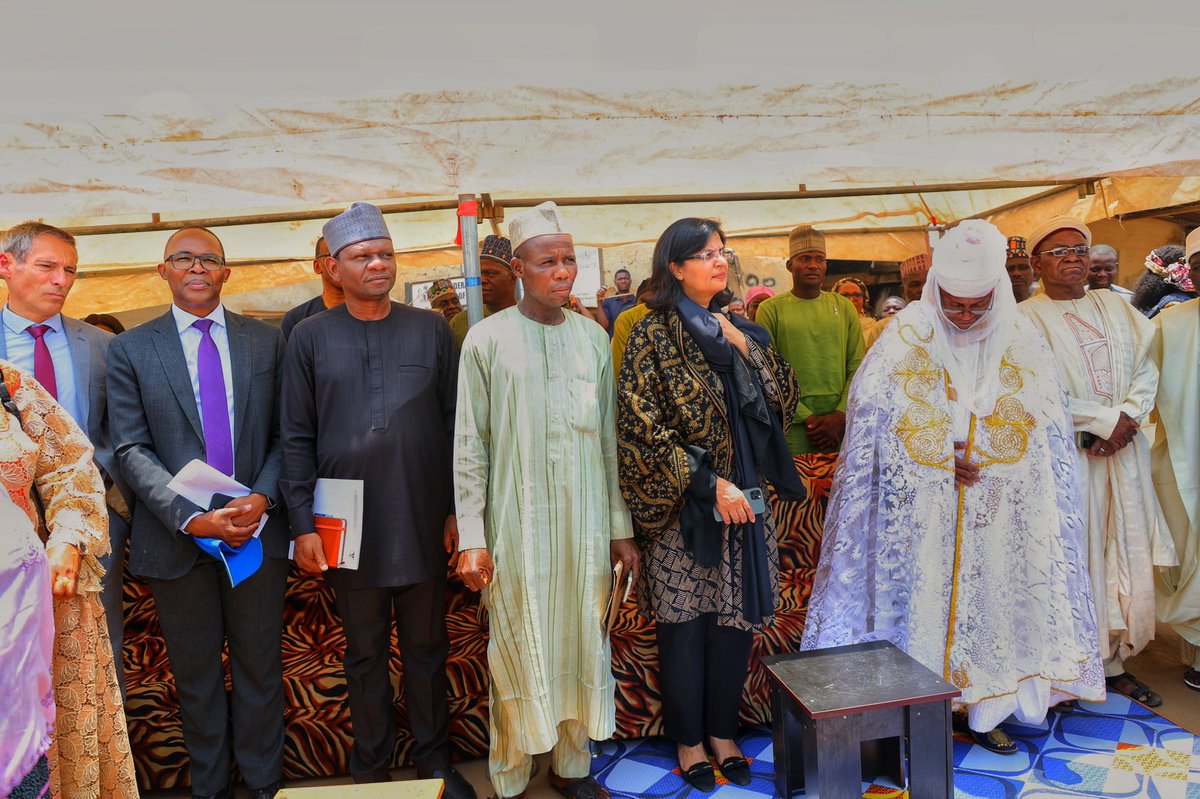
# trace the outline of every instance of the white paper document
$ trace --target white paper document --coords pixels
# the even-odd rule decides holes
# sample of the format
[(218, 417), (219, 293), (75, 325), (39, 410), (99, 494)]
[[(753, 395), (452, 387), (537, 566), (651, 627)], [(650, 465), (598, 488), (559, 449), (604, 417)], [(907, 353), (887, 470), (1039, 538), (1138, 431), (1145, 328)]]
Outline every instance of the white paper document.
[[(212, 505), (214, 495), (221, 495), (233, 498), (248, 496), (252, 491), (247, 487), (201, 460), (193, 459), (180, 470), (168, 484), (167, 488), (207, 511)], [(268, 519), (268, 514), (264, 513), (254, 534), (255, 538), (259, 536)]]

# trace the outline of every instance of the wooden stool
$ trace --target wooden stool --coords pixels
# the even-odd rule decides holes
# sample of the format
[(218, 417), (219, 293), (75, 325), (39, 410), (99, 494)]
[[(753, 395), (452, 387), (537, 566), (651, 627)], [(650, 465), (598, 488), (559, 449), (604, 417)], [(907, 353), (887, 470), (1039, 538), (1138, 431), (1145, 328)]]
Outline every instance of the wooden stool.
[[(951, 700), (962, 692), (888, 642), (873, 642), (763, 658), (770, 679), (777, 795), (786, 799), (803, 790), (806, 799), (861, 799), (864, 774), (862, 744), (886, 739), (884, 760), (901, 766), (900, 780), (906, 772), (909, 796), (915, 799), (950, 799), (953, 795), (953, 767), (951, 729)], [(870, 780), (879, 772), (864, 775)]]

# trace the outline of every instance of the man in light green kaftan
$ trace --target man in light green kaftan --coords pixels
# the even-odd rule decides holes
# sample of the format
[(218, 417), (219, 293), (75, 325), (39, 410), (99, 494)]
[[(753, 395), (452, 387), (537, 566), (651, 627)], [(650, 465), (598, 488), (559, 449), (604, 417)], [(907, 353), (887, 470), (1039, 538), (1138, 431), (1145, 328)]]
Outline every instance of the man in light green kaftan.
[(615, 392), (608, 338), (601, 327), (563, 308), (576, 273), (573, 244), (554, 205), (547, 203), (510, 221), (514, 271), (526, 287), (520, 305), (499, 311), (470, 329), (461, 352), (454, 460), (456, 501), (460, 538), (459, 573), (468, 587), (481, 591), (490, 615), (490, 776), (498, 797), (522, 796), (529, 781), (533, 754), (552, 750), (551, 786), (571, 799), (607, 799), (607, 794), (590, 776), (589, 739), (608, 739), (615, 730), (614, 683), (602, 617), (610, 589), (612, 562), (622, 560), (626, 571), (637, 569), (630, 519), (619, 490), (614, 419)]

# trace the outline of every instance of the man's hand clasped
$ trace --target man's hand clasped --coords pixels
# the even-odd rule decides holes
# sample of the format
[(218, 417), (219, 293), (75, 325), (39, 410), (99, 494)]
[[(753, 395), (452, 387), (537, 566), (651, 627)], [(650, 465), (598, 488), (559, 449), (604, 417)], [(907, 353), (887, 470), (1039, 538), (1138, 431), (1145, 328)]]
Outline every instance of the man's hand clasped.
[(845, 414), (839, 410), (824, 416), (812, 415), (803, 421), (810, 442), (816, 447), (822, 450), (834, 450), (839, 448), (845, 431)]
[(186, 531), (195, 537), (218, 539), (232, 547), (239, 547), (251, 538), (258, 527), (260, 519), (267, 509), (268, 501), (265, 496), (257, 494), (232, 499), (225, 507), (207, 512), (196, 517), (187, 524)]
[(1089, 454), (1098, 457), (1109, 457), (1115, 454), (1130, 444), (1139, 431), (1139, 425), (1134, 419), (1122, 411), (1119, 419), (1109, 439), (1099, 439), (1094, 442), (1089, 449)]

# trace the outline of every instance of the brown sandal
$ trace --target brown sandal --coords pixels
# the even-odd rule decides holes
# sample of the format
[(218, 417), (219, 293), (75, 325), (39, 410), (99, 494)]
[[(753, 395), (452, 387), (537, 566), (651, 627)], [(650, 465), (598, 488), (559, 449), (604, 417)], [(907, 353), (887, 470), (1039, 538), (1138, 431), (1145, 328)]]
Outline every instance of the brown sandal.
[(1150, 708), (1156, 708), (1163, 704), (1163, 698), (1128, 673), (1123, 673), (1116, 676), (1106, 678), (1107, 687), (1114, 691)]
[(610, 793), (604, 788), (592, 777), (569, 779), (560, 777), (551, 770), (549, 774), (549, 783), (554, 790), (567, 799), (610, 799)]

